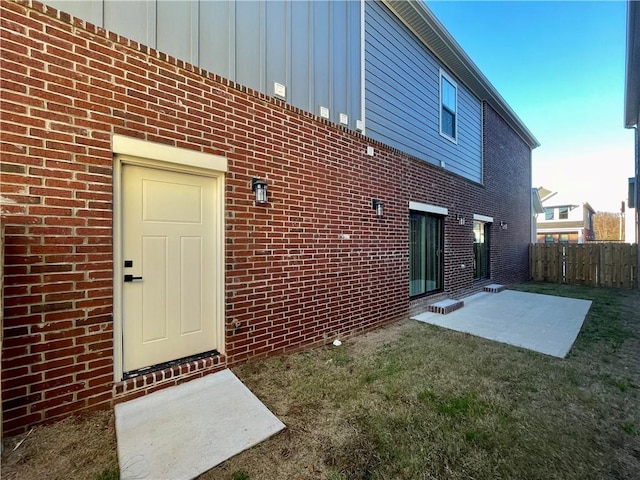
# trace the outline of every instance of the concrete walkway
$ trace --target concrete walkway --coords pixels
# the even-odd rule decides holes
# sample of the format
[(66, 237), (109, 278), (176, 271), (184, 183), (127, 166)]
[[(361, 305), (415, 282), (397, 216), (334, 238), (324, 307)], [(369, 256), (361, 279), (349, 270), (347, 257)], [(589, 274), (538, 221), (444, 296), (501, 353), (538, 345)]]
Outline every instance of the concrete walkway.
[(446, 315), (428, 312), (412, 317), (416, 320), (459, 331), (562, 358), (566, 356), (574, 342), (591, 305), (591, 301), (506, 290), (500, 293), (480, 293), (464, 299), (464, 307)]
[(194, 478), (236, 454), (257, 444), (283, 429), (285, 425), (272, 414), (242, 383), (229, 369), (116, 405), (115, 409), (118, 454), (121, 480), (145, 479), (154, 480), (186, 480)]

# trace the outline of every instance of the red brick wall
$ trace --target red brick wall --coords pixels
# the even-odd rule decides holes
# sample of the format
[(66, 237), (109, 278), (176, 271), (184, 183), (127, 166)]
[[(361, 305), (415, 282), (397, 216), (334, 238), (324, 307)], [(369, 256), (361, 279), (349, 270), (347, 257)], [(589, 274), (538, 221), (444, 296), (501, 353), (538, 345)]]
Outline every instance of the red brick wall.
[[(445, 257), (445, 295), (456, 296), (480, 288), (473, 280), (471, 232), (473, 212), (509, 222), (507, 232), (493, 224), (491, 254), (492, 281), (508, 283), (527, 279), (529, 231), (530, 151), (489, 106), (485, 106), (485, 186), (475, 184), (275, 100), (35, 2), (5, 2), (1, 3), (2, 222), (5, 229), (5, 307), (2, 382), (5, 434), (16, 433), (33, 424), (85, 410), (101, 407), (231, 365), (251, 357), (282, 353), (343, 338), (407, 316), (435, 297), (408, 302), (408, 201), (413, 200), (447, 207)], [(226, 182), (226, 355), (168, 369), (159, 374), (113, 384), (113, 158), (110, 139), (114, 133), (227, 157), (229, 166)], [(267, 206), (254, 206), (250, 183), (254, 175), (267, 179), (271, 199)], [(371, 208), (372, 197), (385, 201), (385, 218), (378, 219)], [(464, 214), (468, 223), (460, 227), (454, 214)], [(366, 146), (374, 145), (375, 156), (366, 156)]]
[[(483, 145), (485, 164), (484, 172), (485, 190), (484, 200), (490, 208), (495, 221), (492, 227), (491, 262), (492, 280), (504, 284), (516, 283), (528, 280), (528, 246), (531, 242), (531, 150), (508, 126), (486, 102), (483, 109), (484, 119)], [(507, 223), (507, 230), (500, 229), (501, 220)]]

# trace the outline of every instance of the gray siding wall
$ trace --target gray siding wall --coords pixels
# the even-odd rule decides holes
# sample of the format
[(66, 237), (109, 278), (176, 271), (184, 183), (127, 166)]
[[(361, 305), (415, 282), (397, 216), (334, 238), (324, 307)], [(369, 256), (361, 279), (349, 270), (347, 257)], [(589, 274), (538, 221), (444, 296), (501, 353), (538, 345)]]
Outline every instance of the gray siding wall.
[[(444, 161), (446, 169), (477, 182), (482, 182), (482, 115), (481, 102), (458, 81), (457, 98), (457, 145), (439, 134), (439, 71), (442, 66), (424, 46), (387, 7), (378, 2), (365, 2), (365, 89), (366, 134), (370, 137), (437, 165)], [(443, 67), (444, 71), (455, 79), (455, 75)]]
[(44, 0), (48, 5), (251, 88), (274, 96), (274, 82), (286, 85), (286, 102), (304, 110), (319, 114), (321, 106), (329, 108), (331, 121), (339, 123), (340, 113), (348, 114), (349, 128), (354, 128), (361, 115), (360, 42), (360, 1), (308, 0), (304, 1), (274, 0), (265, 1), (201, 0), (172, 1), (144, 0)]
[[(275, 82), (286, 85), (286, 102), (319, 115), (321, 105), (330, 109), (330, 120), (339, 123), (341, 113), (348, 114), (348, 126), (353, 129), (361, 115), (361, 4), (357, 1), (309, 0), (303, 1), (275, 0), (264, 1), (202, 0), (169, 1), (146, 0), (46, 0), (51, 6), (254, 89), (273, 96)], [(365, 99), (366, 135), (439, 166), (444, 161), (446, 169), (478, 182), (482, 182), (482, 113), (480, 101), (458, 81), (457, 145), (439, 135), (439, 62), (382, 2), (366, 1), (365, 6)]]

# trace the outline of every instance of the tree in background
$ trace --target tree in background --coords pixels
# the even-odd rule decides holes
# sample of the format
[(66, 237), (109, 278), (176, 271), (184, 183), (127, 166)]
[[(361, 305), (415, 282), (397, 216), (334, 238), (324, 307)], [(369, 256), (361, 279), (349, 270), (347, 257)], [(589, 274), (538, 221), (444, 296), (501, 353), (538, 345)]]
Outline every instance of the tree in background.
[(624, 217), (623, 213), (607, 212), (597, 212), (594, 216), (594, 232), (596, 241), (623, 241), (625, 228)]

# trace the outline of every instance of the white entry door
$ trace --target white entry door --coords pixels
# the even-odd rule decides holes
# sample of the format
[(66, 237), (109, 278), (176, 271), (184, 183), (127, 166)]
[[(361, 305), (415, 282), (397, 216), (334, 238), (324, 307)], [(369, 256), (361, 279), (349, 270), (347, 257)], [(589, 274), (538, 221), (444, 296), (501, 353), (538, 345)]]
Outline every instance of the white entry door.
[(217, 233), (214, 219), (216, 192), (216, 181), (211, 177), (124, 164), (122, 170), (122, 253), (123, 263), (122, 293), (123, 371), (127, 372), (213, 350), (219, 348), (217, 321), (216, 289), (223, 287), (216, 284), (215, 266)]

